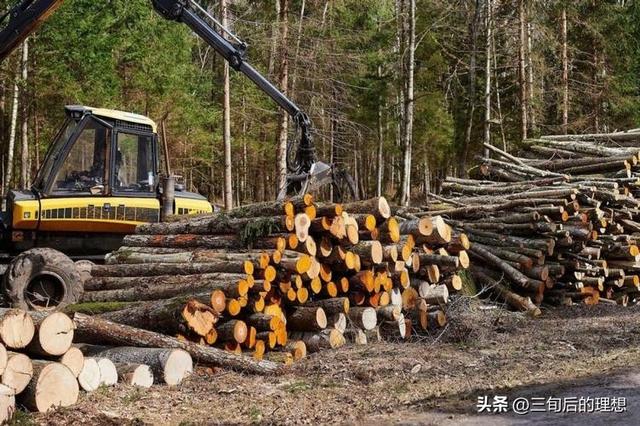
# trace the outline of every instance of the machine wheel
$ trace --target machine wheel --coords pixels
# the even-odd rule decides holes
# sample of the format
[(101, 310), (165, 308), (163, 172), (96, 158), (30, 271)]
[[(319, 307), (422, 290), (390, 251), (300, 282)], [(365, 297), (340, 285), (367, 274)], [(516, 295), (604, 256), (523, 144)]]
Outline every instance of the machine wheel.
[(35, 248), (19, 254), (10, 264), (4, 276), (3, 290), (7, 300), (13, 307), (29, 310), (51, 311), (60, 309), (70, 304), (78, 302), (83, 292), (83, 281), (80, 273), (71, 259), (59, 251), (48, 248)]

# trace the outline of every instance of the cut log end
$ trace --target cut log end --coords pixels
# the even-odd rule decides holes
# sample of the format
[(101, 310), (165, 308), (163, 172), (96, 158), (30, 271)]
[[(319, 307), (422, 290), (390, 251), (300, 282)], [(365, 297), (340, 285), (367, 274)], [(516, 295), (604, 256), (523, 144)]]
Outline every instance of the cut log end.
[(25, 347), (30, 343), (34, 336), (35, 332), (35, 326), (33, 321), (27, 312), (17, 309), (10, 309), (3, 313), (0, 319), (0, 338), (7, 347), (13, 349), (20, 349)]
[(142, 364), (136, 364), (116, 363), (116, 367), (119, 379), (122, 383), (143, 388), (148, 388), (152, 386), (154, 382), (153, 374), (151, 369), (148, 365)]
[(97, 360), (93, 358), (85, 358), (82, 369), (77, 379), (79, 384), (82, 389), (88, 392), (92, 392), (98, 389), (100, 385), (100, 369)]
[(184, 350), (177, 349), (171, 351), (170, 355), (166, 359), (164, 363), (164, 374), (163, 378), (165, 383), (169, 385), (176, 385), (180, 383), (193, 372), (193, 364), (192, 357)]
[(11, 352), (8, 355), (7, 365), (1, 379), (2, 384), (7, 386), (14, 390), (16, 394), (22, 392), (27, 386), (31, 380), (33, 373), (33, 365), (31, 360), (27, 355)]
[(21, 397), (21, 401), (29, 409), (40, 412), (46, 412), (57, 407), (67, 407), (76, 403), (79, 395), (79, 388), (78, 383), (72, 372), (65, 366), (56, 362), (41, 362), (42, 364), (37, 367), (33, 380), (29, 385)]
[(81, 350), (75, 347), (70, 347), (67, 351), (58, 361), (69, 368), (76, 378), (79, 376), (82, 371), (84, 364), (84, 356)]

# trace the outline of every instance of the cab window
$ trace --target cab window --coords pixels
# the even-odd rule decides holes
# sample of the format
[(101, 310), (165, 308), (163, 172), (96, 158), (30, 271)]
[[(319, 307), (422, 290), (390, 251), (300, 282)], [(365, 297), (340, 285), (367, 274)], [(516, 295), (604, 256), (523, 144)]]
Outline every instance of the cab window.
[(57, 172), (51, 189), (55, 192), (88, 192), (92, 194), (100, 194), (104, 193), (107, 180), (107, 171), (105, 166), (108, 160), (111, 137), (111, 129), (94, 120), (88, 120)]
[(151, 192), (154, 188), (153, 147), (153, 140), (151, 135), (142, 135), (120, 132), (117, 134), (116, 145), (114, 183), (115, 190), (121, 192)]

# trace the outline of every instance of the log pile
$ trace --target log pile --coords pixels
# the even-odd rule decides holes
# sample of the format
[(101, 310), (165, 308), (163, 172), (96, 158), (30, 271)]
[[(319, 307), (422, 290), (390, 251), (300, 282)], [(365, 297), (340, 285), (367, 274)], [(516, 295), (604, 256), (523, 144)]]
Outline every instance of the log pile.
[(484, 158), (476, 173), (478, 179), (446, 178), (442, 184), (442, 195), (433, 195), (433, 202), (427, 206), (403, 211), (403, 215), (410, 218), (435, 215), (443, 216), (456, 230), (465, 232), (474, 245), (469, 251), (473, 261), (472, 273), (477, 283), (510, 305), (537, 314), (541, 301), (562, 305), (607, 303), (625, 305), (635, 303), (640, 293), (640, 168), (638, 164), (640, 150), (629, 142), (640, 140), (640, 133), (623, 133), (608, 135), (553, 136), (527, 141), (519, 156), (514, 156), (494, 147), (485, 145), (495, 158)]
[[(122, 309), (90, 317), (76, 315), (76, 323), (96, 322), (87, 328), (91, 343), (142, 346), (165, 339), (166, 347), (183, 347), (197, 360), (260, 372), (269, 372), (273, 365), (261, 363), (263, 359), (288, 364), (310, 352), (339, 347), (348, 341), (361, 344), (382, 338), (401, 339), (441, 327), (446, 323), (445, 308), (450, 292), (459, 290), (463, 284), (457, 272), (469, 266), (469, 241), (463, 233), (456, 233), (439, 217), (397, 221), (384, 197), (345, 204), (316, 204), (310, 194), (283, 202), (270, 202), (242, 207), (223, 214), (201, 216), (161, 223), (139, 225), (135, 234), (126, 236), (123, 247), (107, 256), (105, 265), (93, 265), (85, 285), (84, 302), (139, 302)], [(248, 355), (258, 362), (248, 365), (231, 365), (220, 357), (220, 349), (228, 353)], [(203, 348), (216, 349), (215, 358), (199, 356)], [(112, 342), (114, 334), (129, 336)], [(139, 330), (146, 330), (149, 334), (138, 336)]]
[[(66, 407), (76, 403), (80, 390), (93, 391), (101, 385), (111, 386), (119, 381), (147, 388), (154, 382), (154, 376), (162, 378), (165, 383), (177, 384), (190, 373), (192, 364), (190, 356), (184, 351), (160, 349), (118, 348), (103, 347), (89, 350), (87, 346), (81, 347), (74, 345), (75, 324), (66, 314), (59, 312), (24, 311), (17, 309), (0, 308), (0, 423), (8, 422), (12, 417), (17, 403), (32, 411), (45, 412), (56, 407)], [(164, 369), (156, 371), (159, 366)]]

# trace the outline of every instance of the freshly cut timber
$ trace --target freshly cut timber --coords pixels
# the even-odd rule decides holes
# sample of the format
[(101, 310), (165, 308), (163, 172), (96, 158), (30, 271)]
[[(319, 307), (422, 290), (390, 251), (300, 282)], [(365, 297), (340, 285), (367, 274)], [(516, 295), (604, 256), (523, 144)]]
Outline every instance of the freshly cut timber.
[(97, 390), (100, 385), (101, 377), (100, 372), (100, 368), (96, 359), (92, 358), (85, 358), (83, 363), (83, 367), (80, 373), (77, 378), (78, 382), (80, 386), (84, 391), (91, 392)]
[(227, 279), (219, 280), (215, 278), (211, 279), (198, 279), (196, 276), (191, 278), (175, 277), (176, 279), (167, 284), (148, 286), (146, 285), (138, 287), (116, 290), (93, 291), (84, 293), (82, 299), (83, 302), (104, 302), (117, 301), (124, 302), (157, 300), (164, 299), (186, 294), (200, 293), (205, 291), (222, 290), (225, 294), (236, 295), (239, 297), (244, 296), (248, 290), (246, 286), (239, 285), (237, 280), (228, 281)]
[(61, 312), (51, 312), (33, 311), (28, 313), (33, 320), (35, 327), (35, 335), (27, 347), (27, 350), (31, 353), (43, 356), (60, 356), (66, 353), (71, 346), (73, 340), (74, 330), (74, 325), (72, 320), (65, 314)]
[(5, 385), (0, 385), (0, 424), (8, 424), (13, 417), (15, 412), (16, 407), (16, 403), (14, 390)]
[(148, 388), (152, 386), (154, 382), (154, 375), (149, 366), (144, 364), (122, 363), (115, 363), (118, 374), (119, 381), (126, 384), (144, 388)]
[[(240, 238), (235, 235), (204, 235), (190, 234), (168, 235), (139, 235), (135, 234), (126, 236), (123, 243), (129, 246), (136, 247), (155, 247), (178, 248), (195, 248), (226, 249), (230, 250), (246, 248), (247, 246)], [(276, 249), (280, 250), (284, 249), (285, 240), (280, 237), (262, 237), (251, 242), (251, 247), (258, 249)]]
[(344, 211), (352, 213), (358, 213), (373, 214), (377, 219), (381, 220), (388, 219), (391, 215), (391, 209), (387, 201), (384, 197), (378, 197), (367, 200), (351, 202), (352, 203), (343, 204)]
[(321, 307), (295, 307), (287, 318), (287, 325), (291, 330), (306, 331), (319, 331), (325, 329), (327, 326), (327, 317), (324, 311)]
[(101, 357), (91, 357), (96, 360), (100, 373), (100, 385), (111, 386), (116, 385), (118, 377), (117, 372), (115, 365), (112, 361), (107, 358)]
[(164, 275), (154, 276), (152, 281), (149, 276), (117, 277), (101, 277), (91, 278), (88, 282), (91, 286), (86, 289), (94, 293), (97, 291), (102, 291), (150, 287), (151, 288), (172, 285), (179, 286), (179, 285), (195, 281), (206, 282), (221, 282), (224, 284), (246, 278), (248, 274), (244, 273), (232, 273), (215, 272), (211, 273), (186, 275)]
[(248, 333), (248, 328), (245, 322), (240, 320), (231, 320), (217, 326), (216, 329), (219, 340), (225, 342), (231, 342), (242, 343), (246, 340)]
[(1, 376), (4, 372), (7, 365), (8, 359), (8, 353), (5, 346), (1, 343), (0, 344), (0, 374)]
[(24, 310), (16, 309), (0, 308), (0, 338), (6, 347), (12, 349), (20, 349), (25, 347), (30, 343), (34, 336), (35, 332), (35, 327), (32, 318)]
[(33, 411), (46, 412), (57, 407), (67, 407), (76, 403), (79, 395), (79, 389), (78, 382), (75, 377), (67, 367), (59, 363), (43, 361), (34, 361), (34, 371), (33, 378), (20, 397), (20, 403)]
[(326, 314), (331, 315), (339, 313), (348, 313), (350, 306), (349, 299), (346, 297), (335, 297), (337, 298), (321, 299), (314, 301), (307, 302), (304, 306), (311, 307), (320, 307), (324, 310)]
[[(136, 305), (132, 307), (99, 315), (99, 317), (114, 322), (154, 331), (158, 331), (170, 334), (175, 334), (189, 330), (203, 337), (207, 335), (218, 321), (219, 315), (214, 309), (192, 298), (184, 296), (154, 302), (150, 302)], [(207, 299), (208, 293), (203, 293), (199, 298)]]
[(256, 361), (250, 358), (234, 355), (213, 347), (208, 347), (149, 331), (114, 323), (110, 321), (77, 313), (73, 317), (75, 323), (79, 341), (91, 343), (146, 347), (178, 348), (186, 351), (197, 361), (213, 364), (251, 373), (264, 374), (271, 374), (278, 371), (279, 366), (267, 361)]
[(91, 278), (84, 283), (85, 291), (90, 291), (107, 289), (103, 280), (97, 279), (99, 277), (144, 277), (168, 275), (192, 275), (197, 274), (220, 273), (254, 274), (254, 263), (250, 260), (217, 260), (213, 259), (205, 263), (168, 263), (124, 264), (94, 265), (91, 271)]
[(211, 215), (197, 219), (185, 219), (175, 222), (168, 222), (150, 223), (138, 225), (136, 229), (136, 234), (145, 234), (149, 235), (160, 234), (222, 234), (237, 233), (242, 231), (248, 226), (257, 223), (272, 230), (273, 233), (280, 232), (285, 232), (293, 230), (293, 221), (291, 217), (284, 215), (284, 209), (280, 209), (280, 216), (250, 217), (239, 218), (230, 217), (226, 214)]
[(375, 328), (377, 324), (377, 317), (376, 310), (371, 307), (353, 307), (349, 309), (348, 314), (349, 318), (355, 326), (364, 330), (371, 330)]
[(193, 364), (191, 356), (183, 350), (179, 349), (146, 348), (130, 347), (115, 347), (111, 348), (102, 346), (86, 345), (80, 345), (79, 347), (86, 356), (104, 358), (108, 359), (116, 365), (121, 364), (144, 364), (150, 367), (157, 381), (172, 385), (176, 385), (180, 383), (189, 375), (193, 372)]
[(23, 354), (11, 352), (8, 352), (8, 356), (7, 365), (1, 379), (2, 384), (5, 385), (14, 390), (16, 394), (22, 392), (29, 383), (33, 375), (33, 364), (30, 358)]
[(68, 367), (76, 378), (80, 375), (84, 366), (84, 356), (81, 350), (75, 347), (70, 347), (64, 355), (57, 357), (56, 361)]
[(329, 329), (319, 332), (290, 332), (290, 338), (296, 340), (301, 340), (305, 343), (308, 353), (314, 353), (326, 349), (334, 349), (343, 346), (346, 342), (342, 333), (335, 329)]

